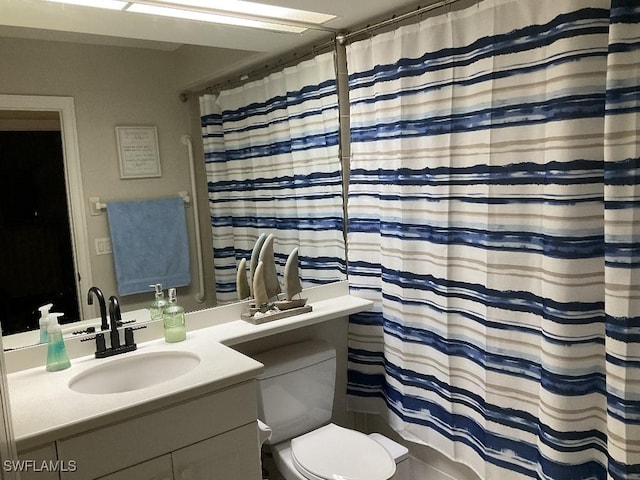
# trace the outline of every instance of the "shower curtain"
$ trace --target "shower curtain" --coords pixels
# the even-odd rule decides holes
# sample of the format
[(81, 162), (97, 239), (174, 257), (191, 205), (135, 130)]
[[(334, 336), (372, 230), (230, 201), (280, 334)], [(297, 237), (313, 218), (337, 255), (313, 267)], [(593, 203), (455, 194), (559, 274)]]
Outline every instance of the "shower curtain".
[(243, 258), (249, 259), (255, 242), (261, 233), (274, 233), (276, 264), (281, 275), (288, 255), (295, 247), (299, 248), (300, 274), (303, 287), (342, 280), (346, 277), (341, 169), (338, 144), (339, 134), (336, 80), (333, 53), (327, 53), (234, 89), (222, 91), (219, 96), (205, 95), (200, 100), (204, 147), (208, 181), (218, 302), (236, 300), (235, 286), (238, 263)]
[(404, 438), (430, 446), (474, 469), (481, 478), (602, 479), (639, 479), (640, 473), (640, 194), (638, 190), (640, 157), (640, 5), (636, 0), (540, 1), (485, 0), (463, 10), (445, 13), (348, 46), (347, 52), (350, 94), (352, 155), (348, 210), (349, 283), (353, 294), (374, 300), (374, 310), (350, 318), (348, 394), (351, 410), (381, 414)]

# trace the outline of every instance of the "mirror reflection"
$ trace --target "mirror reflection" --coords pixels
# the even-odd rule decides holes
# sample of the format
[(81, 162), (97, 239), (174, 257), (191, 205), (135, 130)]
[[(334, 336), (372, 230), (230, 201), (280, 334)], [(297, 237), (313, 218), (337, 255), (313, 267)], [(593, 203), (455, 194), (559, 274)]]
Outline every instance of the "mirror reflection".
[(293, 249), (298, 248), (301, 280), (304, 287), (345, 279), (346, 275), (341, 167), (339, 145), (339, 123), (337, 85), (333, 52), (320, 54), (265, 77), (232, 89), (224, 90), (218, 95), (205, 95), (200, 98), (204, 135), (204, 154), (207, 166), (217, 289), (219, 300), (236, 299), (236, 270), (240, 260), (248, 260), (260, 235), (274, 234), (273, 250), (279, 277), (283, 278), (287, 258)]
[[(67, 125), (64, 112), (56, 108), (46, 109), (27, 104), (20, 108), (0, 106), (0, 111), (38, 116), (58, 117), (64, 131), (62, 170), (56, 174), (49, 172), (54, 166), (54, 153), (29, 153), (25, 162), (8, 156), (3, 136), (0, 161), (5, 175), (35, 182), (19, 187), (17, 181), (4, 194), (13, 200), (3, 198), (2, 227), (11, 222), (23, 229), (55, 225), (59, 232), (53, 233), (28, 235), (35, 253), (29, 254), (21, 248), (7, 248), (2, 251), (19, 259), (26, 255), (41, 271), (26, 274), (26, 260), (20, 261), (5, 278), (26, 278), (22, 290), (14, 295), (25, 297), (23, 311), (30, 316), (27, 321), (16, 321), (17, 313), (8, 313), (1, 321), (6, 333), (19, 332), (21, 323), (32, 331), (37, 331), (38, 307), (52, 302), (55, 310), (65, 312), (61, 323), (100, 318), (98, 307), (87, 305), (86, 296), (90, 287), (99, 286), (107, 296), (117, 294), (112, 254), (100, 248), (111, 237), (105, 215), (92, 215), (88, 198), (95, 197), (108, 201), (160, 198), (182, 190), (201, 197), (197, 213), (192, 205), (186, 208), (192, 284), (179, 290), (181, 302), (189, 312), (217, 304), (213, 254), (226, 226), (215, 225), (223, 216), (210, 214), (210, 196), (221, 192), (209, 161), (201, 162), (205, 154), (200, 138), (200, 106), (196, 95), (190, 102), (180, 102), (179, 95), (185, 85), (194, 84), (194, 77), (186, 79), (186, 71), (199, 78), (201, 70), (189, 67), (185, 59), (195, 52), (193, 48), (137, 47), (49, 41), (28, 38), (0, 37), (0, 61), (6, 74), (0, 81), (0, 93), (11, 92), (9, 96), (27, 93), (31, 96), (61, 96), (73, 99), (73, 121)], [(115, 127), (123, 125), (148, 125), (157, 127), (162, 176), (157, 178), (122, 179), (119, 170)], [(299, 246), (302, 270), (313, 256), (313, 229), (301, 229), (301, 237), (278, 235), (276, 216), (260, 213), (253, 233), (230, 237), (239, 254), (232, 256), (234, 272), (240, 259), (261, 233), (275, 233), (284, 252)], [(148, 292), (121, 297), (122, 314), (144, 312), (154, 299), (151, 287)], [(181, 140), (186, 133), (194, 139), (196, 188), (191, 187), (188, 152)], [(199, 288), (197, 273), (203, 261), (206, 303), (196, 299)], [(198, 217), (201, 221), (202, 258), (196, 258), (195, 224)], [(290, 192), (271, 187), (270, 192), (275, 208)], [(255, 172), (253, 179), (264, 175), (264, 165), (255, 159), (244, 163)], [(43, 291), (43, 276), (64, 282), (51, 291)], [(58, 197), (47, 191), (54, 179), (59, 181), (61, 171), (66, 174), (64, 187), (58, 181)], [(58, 247), (57, 240), (64, 237), (71, 240), (71, 247)], [(254, 201), (251, 188), (243, 192), (244, 201)], [(306, 171), (296, 179), (313, 178), (314, 171)], [(39, 204), (37, 189), (50, 201)], [(54, 129), (48, 134), (59, 142), (60, 133)], [(312, 225), (314, 218), (308, 215), (301, 224)], [(55, 247), (55, 253), (47, 253), (40, 245)], [(214, 58), (230, 54), (226, 51), (214, 51)], [(65, 260), (72, 268), (50, 264)], [(318, 281), (309, 274), (305, 287)], [(320, 195), (310, 200), (319, 206), (323, 200)], [(22, 247), (27, 245), (16, 237), (12, 241)], [(225, 294), (235, 298), (236, 294), (226, 287)], [(239, 52), (239, 56), (248, 57), (253, 52)], [(266, 218), (274, 219), (270, 224), (259, 223)], [(336, 280), (334, 275), (317, 283)], [(74, 142), (67, 141), (71, 129)], [(219, 298), (224, 304), (233, 298)], [(174, 74), (179, 65), (181, 74)], [(73, 165), (73, 155), (79, 160)], [(57, 206), (58, 213), (50, 212)]]

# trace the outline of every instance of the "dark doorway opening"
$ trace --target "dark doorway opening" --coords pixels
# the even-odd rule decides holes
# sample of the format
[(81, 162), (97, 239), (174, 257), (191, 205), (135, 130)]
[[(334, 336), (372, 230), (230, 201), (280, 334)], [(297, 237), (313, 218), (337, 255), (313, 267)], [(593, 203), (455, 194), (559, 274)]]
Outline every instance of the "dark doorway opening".
[(67, 200), (61, 132), (57, 131), (0, 131), (0, 176), (3, 185), (0, 189), (0, 297), (5, 301), (5, 308), (0, 309), (0, 320), (4, 335), (38, 329), (39, 306), (53, 302), (53, 311), (64, 312), (64, 317), (60, 320), (64, 323), (80, 320), (76, 290), (72, 243)]

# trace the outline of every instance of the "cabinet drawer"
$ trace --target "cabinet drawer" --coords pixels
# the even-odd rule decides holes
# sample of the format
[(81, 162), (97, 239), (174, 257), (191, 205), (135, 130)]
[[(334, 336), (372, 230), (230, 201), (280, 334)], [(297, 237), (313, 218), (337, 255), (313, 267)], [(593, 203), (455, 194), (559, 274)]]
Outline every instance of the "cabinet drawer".
[(143, 415), (124, 422), (58, 441), (58, 458), (64, 460), (75, 460), (77, 467), (76, 473), (61, 473), (61, 480), (75, 480), (94, 479), (176, 450), (252, 422), (257, 418), (256, 393), (256, 381), (251, 381), (164, 409)]

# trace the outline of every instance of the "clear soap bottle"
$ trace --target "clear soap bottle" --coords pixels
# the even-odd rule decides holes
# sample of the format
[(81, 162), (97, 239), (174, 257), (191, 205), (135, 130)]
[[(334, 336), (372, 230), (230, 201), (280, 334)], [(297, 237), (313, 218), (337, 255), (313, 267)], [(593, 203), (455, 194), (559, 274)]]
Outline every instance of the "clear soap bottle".
[(40, 343), (48, 343), (48, 334), (47, 330), (49, 322), (50, 309), (54, 306), (50, 303), (39, 307), (40, 315), (39, 321), (40, 339)]
[(48, 336), (47, 359), (46, 370), (51, 372), (63, 370), (70, 367), (70, 361), (67, 354), (62, 332), (60, 325), (58, 323), (58, 317), (62, 316), (62, 313), (49, 313), (49, 323), (47, 329)]
[(169, 290), (169, 302), (163, 311), (163, 317), (164, 335), (166, 342), (173, 343), (183, 341), (186, 339), (185, 317), (184, 308), (177, 303), (176, 290), (174, 287)]
[(152, 321), (157, 320), (162, 320), (164, 308), (169, 304), (168, 300), (164, 298), (164, 293), (162, 289), (162, 285), (158, 283), (154, 285), (150, 285), (150, 287), (155, 289), (155, 298), (154, 302), (150, 305), (149, 309), (150, 313), (150, 317)]

